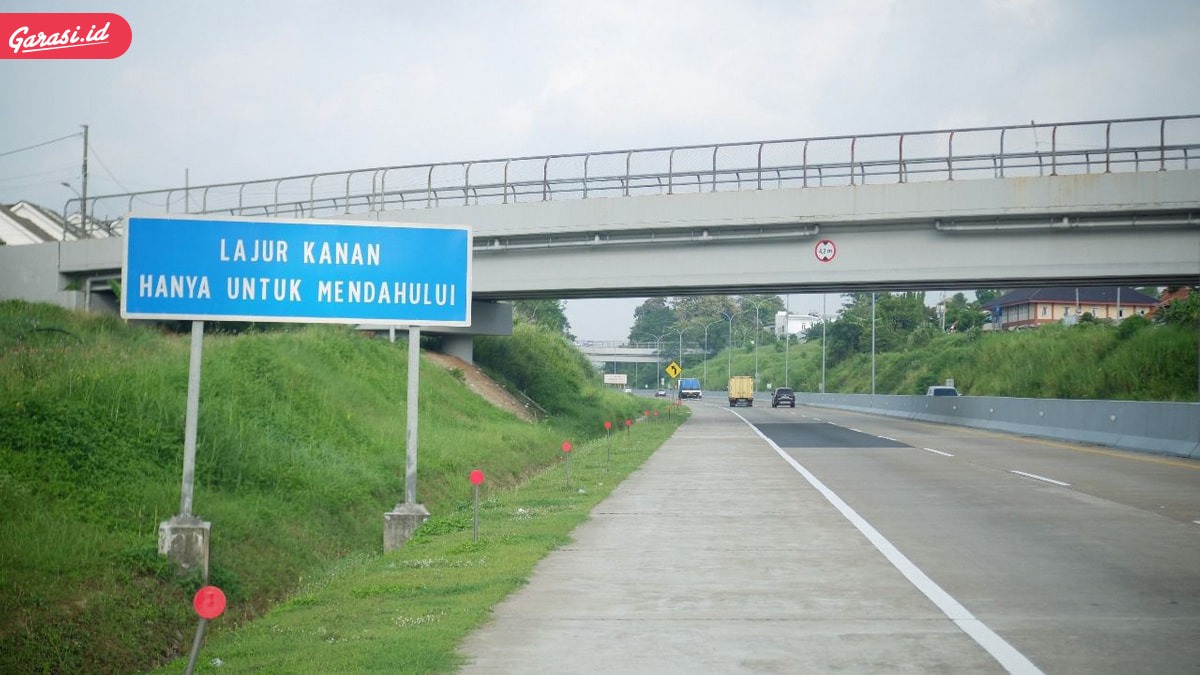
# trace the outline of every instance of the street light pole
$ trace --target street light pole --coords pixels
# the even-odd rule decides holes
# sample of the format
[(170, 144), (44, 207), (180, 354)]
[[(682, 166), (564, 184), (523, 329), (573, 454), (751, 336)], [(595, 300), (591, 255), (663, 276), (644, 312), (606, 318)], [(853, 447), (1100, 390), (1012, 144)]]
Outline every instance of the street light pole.
[(679, 365), (682, 372), (684, 365), (684, 361), (683, 357), (682, 344), (683, 330), (679, 329), (676, 329), (672, 332), (677, 332), (679, 336)]
[(754, 344), (755, 371), (754, 376), (754, 391), (757, 391), (759, 375), (758, 360), (758, 342), (760, 341), (761, 331), (759, 315), (759, 308), (757, 304), (755, 305), (756, 323), (756, 328)]
[(83, 129), (83, 148), (82, 165), (81, 188), (80, 223), (80, 238), (86, 238), (86, 232), (87, 224), (86, 220), (87, 204), (88, 182), (88, 125), (81, 125)]
[(757, 391), (759, 375), (758, 362), (758, 343), (760, 339), (761, 330), (759, 312), (761, 303), (753, 301), (747, 301), (755, 307), (756, 323), (756, 329), (754, 343), (754, 356), (755, 360), (754, 381), (754, 391)]
[(655, 350), (656, 358), (655, 385), (655, 389), (659, 389), (661, 374), (661, 363), (660, 359), (661, 353), (660, 354), (661, 347), (660, 343), (662, 338), (667, 336), (670, 333), (666, 333), (658, 336), (654, 336), (656, 348)]
[(871, 373), (871, 393), (873, 397), (876, 392), (876, 293), (872, 291), (872, 357), (871, 364), (872, 368)]
[(827, 342), (826, 335), (826, 295), (823, 293), (823, 302), (821, 319), (822, 325), (822, 365), (821, 374), (820, 393), (824, 395), (826, 386), (826, 346)]
[(733, 343), (732, 336), (732, 324), (735, 314), (723, 312), (722, 316), (728, 320), (729, 324), (729, 338), (727, 346), (728, 363), (727, 364), (727, 380), (732, 377), (731, 370), (732, 347)]
[(709, 359), (707, 348), (707, 332), (709, 327), (719, 322), (718, 320), (704, 325), (704, 379), (702, 386), (702, 388), (708, 386), (707, 373), (707, 363)]
[(789, 366), (790, 344), (790, 294), (786, 294), (784, 326), (785, 338), (785, 379), (784, 384), (785, 388), (790, 387), (789, 380)]

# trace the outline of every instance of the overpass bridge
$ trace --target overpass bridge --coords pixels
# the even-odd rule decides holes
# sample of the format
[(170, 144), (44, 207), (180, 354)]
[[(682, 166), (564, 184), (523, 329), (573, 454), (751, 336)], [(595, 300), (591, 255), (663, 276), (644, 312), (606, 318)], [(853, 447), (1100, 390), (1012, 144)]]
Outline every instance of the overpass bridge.
[[(534, 298), (634, 297), (652, 295), (1129, 284), (1196, 284), (1200, 279), (1200, 115), (809, 138), (398, 166), (89, 197), (85, 207), (95, 220), (122, 216), (125, 212), (466, 224), (474, 229), (474, 299), (488, 301)], [(69, 280), (101, 279), (120, 270), (121, 238), (42, 245), (57, 248), (41, 256), (57, 267), (42, 274), (59, 292)], [(0, 249), (0, 291), (32, 282), (9, 271), (22, 260)], [(63, 212), (79, 208), (78, 200), (69, 200)]]
[[(614, 297), (642, 295), (954, 288), (980, 286), (1194, 283), (1200, 275), (1200, 115), (956, 129), (659, 148), (384, 167), (88, 198), (88, 210), (99, 220), (129, 211), (468, 224), (474, 228), (476, 296), (482, 299)], [(819, 241), (833, 241), (834, 256), (826, 261), (815, 250)], [(64, 212), (79, 208), (75, 198), (65, 203)]]

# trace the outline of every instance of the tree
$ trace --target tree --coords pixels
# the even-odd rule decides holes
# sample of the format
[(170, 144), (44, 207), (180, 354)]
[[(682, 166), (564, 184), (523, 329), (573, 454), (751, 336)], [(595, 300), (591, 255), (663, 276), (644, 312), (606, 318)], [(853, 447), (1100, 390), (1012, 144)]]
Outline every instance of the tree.
[(959, 292), (946, 301), (946, 324), (948, 330), (952, 329), (958, 332), (966, 332), (975, 327), (983, 325), (987, 315), (981, 310), (979, 301), (968, 302), (964, 294)]
[(630, 341), (645, 341), (666, 333), (675, 325), (675, 313), (668, 303), (666, 297), (649, 298), (634, 310), (634, 322), (629, 335)]
[(514, 322), (522, 322), (538, 325), (572, 339), (575, 337), (569, 333), (570, 328), (568, 320), (565, 315), (563, 300), (546, 300), (522, 300), (513, 302)]
[(1006, 290), (998, 289), (976, 289), (975, 294), (977, 303), (981, 306), (986, 304), (1008, 292)]
[[(1154, 314), (1155, 322), (1164, 325), (1182, 325), (1196, 327), (1200, 327), (1200, 287), (1192, 287), (1185, 297), (1173, 299), (1164, 306), (1160, 307)], [(1167, 289), (1172, 291), (1177, 289)]]

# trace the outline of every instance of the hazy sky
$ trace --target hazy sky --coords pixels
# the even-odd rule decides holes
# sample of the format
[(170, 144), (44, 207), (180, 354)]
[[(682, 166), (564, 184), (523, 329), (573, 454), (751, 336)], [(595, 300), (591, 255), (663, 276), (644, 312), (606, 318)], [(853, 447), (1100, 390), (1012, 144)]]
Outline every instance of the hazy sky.
[[(90, 129), (89, 194), (182, 186), (187, 169), (191, 185), (374, 166), (715, 142), (1192, 113), (1200, 112), (1200, 1), (1020, 0), (708, 1), (354, 2), (69, 2), (0, 0), (0, 11), (118, 12), (133, 28), (133, 46), (118, 60), (0, 61), (0, 85), (5, 93), (0, 153)], [(60, 211), (80, 181), (81, 141), (75, 138), (0, 158), (0, 204), (28, 199)], [(568, 318), (580, 338), (625, 338), (638, 300), (569, 301)], [(793, 310), (819, 311), (821, 297), (792, 297)]]

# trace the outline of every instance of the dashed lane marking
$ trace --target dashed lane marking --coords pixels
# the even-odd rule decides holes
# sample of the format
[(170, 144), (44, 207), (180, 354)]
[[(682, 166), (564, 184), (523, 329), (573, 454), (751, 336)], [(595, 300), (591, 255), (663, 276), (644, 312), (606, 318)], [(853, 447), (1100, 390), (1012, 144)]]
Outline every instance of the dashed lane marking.
[(1036, 480), (1065, 487), (1069, 487), (1070, 483), (1064, 482), (1038, 475), (1030, 473), (1014, 470), (1010, 470), (1011, 473)]

